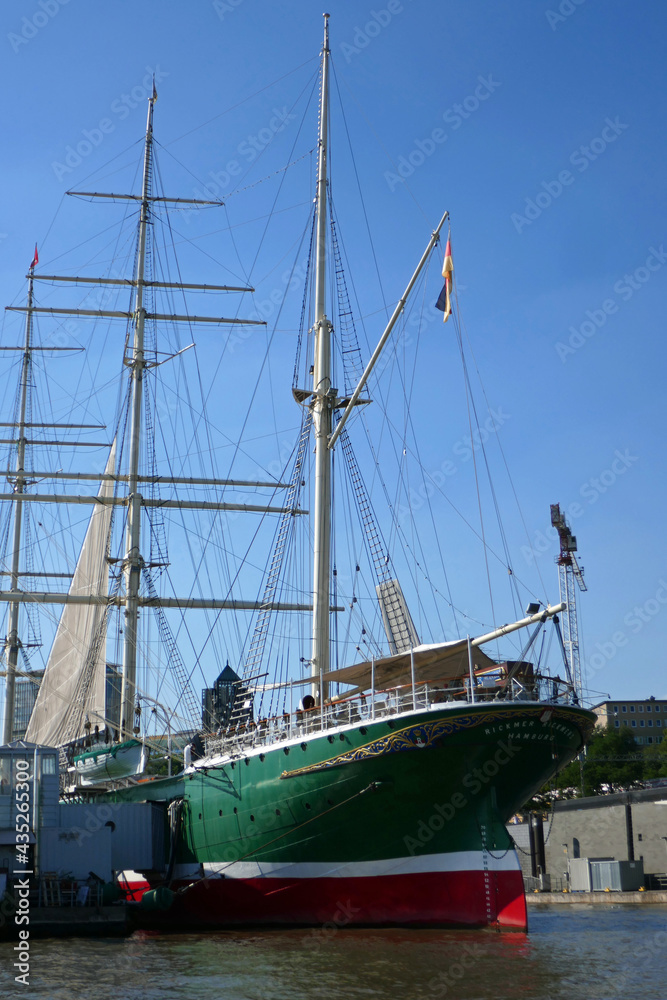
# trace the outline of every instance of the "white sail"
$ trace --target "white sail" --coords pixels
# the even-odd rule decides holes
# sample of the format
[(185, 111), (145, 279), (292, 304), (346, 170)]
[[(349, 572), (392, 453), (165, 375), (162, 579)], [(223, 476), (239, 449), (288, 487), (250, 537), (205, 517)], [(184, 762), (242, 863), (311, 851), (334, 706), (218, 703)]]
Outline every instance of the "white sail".
[[(105, 710), (106, 636), (102, 633), (104, 629), (105, 608), (103, 604), (66, 604), (63, 609), (44, 675), (26, 733), (27, 741), (53, 746), (57, 746), (84, 734), (83, 725), (87, 715), (93, 728), (97, 725), (104, 729)], [(94, 507), (69, 590), (70, 595), (105, 597), (108, 593), (108, 546), (113, 506), (109, 504), (99, 504)], [(98, 493), (100, 498), (113, 496), (114, 483), (110, 480), (103, 480)], [(106, 475), (114, 472), (116, 445), (114, 440), (105, 471)]]

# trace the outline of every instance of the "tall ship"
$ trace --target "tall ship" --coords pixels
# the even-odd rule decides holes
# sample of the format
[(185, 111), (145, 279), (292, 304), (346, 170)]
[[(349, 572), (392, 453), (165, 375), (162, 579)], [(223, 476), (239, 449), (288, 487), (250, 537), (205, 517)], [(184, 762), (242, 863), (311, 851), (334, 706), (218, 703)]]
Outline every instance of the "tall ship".
[[(312, 151), (315, 197), (284, 287), (292, 289), (300, 275), (305, 288), (298, 327), (283, 318), (284, 290), (275, 295), (272, 323), (235, 305), (224, 317), (198, 316), (187, 307), (163, 312), (159, 294), (242, 296), (253, 291), (249, 283), (199, 284), (157, 278), (159, 208), (194, 209), (221, 204), (158, 194), (153, 127), (156, 93), (150, 98), (138, 195), (83, 191), (82, 196), (127, 204), (138, 213), (131, 276), (43, 275), (30, 267), (22, 380), (7, 475), (14, 492), (3, 498), (14, 517), (14, 553), (20, 553), (21, 510), (39, 502), (93, 509), (67, 593), (23, 585), (50, 571), (14, 560), (9, 569), (6, 688), (10, 695), (19, 669), (19, 609), (61, 604), (63, 608), (26, 738), (60, 748), (64, 794), (165, 802), (170, 834), (169, 868), (158, 876), (123, 872), (123, 885), (138, 898), (160, 900), (157, 927), (454, 926), (526, 930), (524, 883), (507, 822), (557, 771), (580, 753), (596, 717), (583, 707), (567, 654), (555, 676), (543, 664), (538, 642), (566, 607), (533, 598), (509, 624), (486, 623), (456, 611), (447, 587), (428, 566), (440, 560), (440, 543), (417, 541), (417, 508), (405, 483), (390, 493), (389, 456), (406, 477), (409, 458), (421, 459), (412, 438), (419, 362), (397, 346), (419, 291), (424, 298), (429, 263), (437, 259), (438, 315), (458, 331), (448, 212), (443, 214), (375, 346), (360, 347), (330, 181), (330, 53), (327, 14), (317, 84), (317, 142)], [(102, 304), (75, 313), (126, 324), (123, 386), (101, 470), (88, 473), (39, 468), (27, 461), (29, 370), (35, 317), (73, 311), (36, 305), (34, 287), (41, 280), (98, 287), (131, 296), (124, 310)], [(287, 370), (285, 356), (296, 348), (290, 403), (299, 420), (284, 461), (263, 476), (186, 473), (195, 458), (215, 459), (222, 435), (236, 469), (252, 435), (235, 407), (240, 387), (202, 389), (200, 407), (178, 375), (167, 422), (173, 437), (158, 431), (155, 383), (163, 369), (176, 368), (193, 345), (159, 341), (157, 330), (163, 323), (192, 327), (213, 322), (243, 349), (234, 356), (220, 350), (220, 375), (238, 379), (264, 347), (250, 406), (257, 407), (267, 380)], [(211, 676), (214, 646), (226, 663), (201, 715), (196, 690), (197, 669)], [(34, 491), (50, 475), (59, 481), (100, 483), (94, 495)], [(254, 431), (284, 438), (271, 405), (264, 405)], [(167, 775), (151, 774), (150, 760), (175, 755), (182, 763)], [(380, 386), (390, 372), (406, 407), (402, 414)], [(111, 670), (120, 692), (114, 716), (104, 686)], [(215, 433), (203, 432), (205, 404), (217, 403)], [(171, 518), (183, 532), (174, 557), (167, 549)], [(435, 633), (424, 623), (426, 606), (439, 608)], [(374, 509), (367, 479), (384, 500), (384, 516)], [(442, 399), (430, 399), (431, 423), (441, 420)], [(11, 698), (5, 713), (5, 743), (11, 736)], [(167, 597), (170, 584), (184, 584), (187, 593)], [(260, 543), (270, 555), (263, 568), (255, 552)], [(176, 229), (168, 228), (169, 246), (178, 242)]]

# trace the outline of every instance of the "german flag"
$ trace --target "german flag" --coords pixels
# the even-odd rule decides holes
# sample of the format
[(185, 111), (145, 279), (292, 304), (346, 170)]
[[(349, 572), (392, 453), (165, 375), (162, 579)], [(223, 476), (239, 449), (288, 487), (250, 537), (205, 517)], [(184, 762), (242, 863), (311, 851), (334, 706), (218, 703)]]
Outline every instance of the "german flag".
[(453, 273), (453, 264), (451, 250), (451, 238), (448, 237), (443, 265), (442, 274), (445, 279), (445, 283), (436, 304), (436, 308), (444, 312), (443, 321), (445, 323), (451, 314), (451, 296)]

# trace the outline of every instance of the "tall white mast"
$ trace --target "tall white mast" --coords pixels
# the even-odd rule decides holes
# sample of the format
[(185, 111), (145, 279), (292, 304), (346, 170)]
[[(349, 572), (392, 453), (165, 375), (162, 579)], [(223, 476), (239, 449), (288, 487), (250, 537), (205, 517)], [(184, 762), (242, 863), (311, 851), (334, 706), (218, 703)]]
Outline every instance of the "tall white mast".
[(313, 681), (313, 695), (322, 704), (328, 695), (322, 677), (329, 670), (330, 614), (331, 477), (331, 454), (327, 444), (332, 427), (333, 397), (331, 382), (331, 337), (332, 325), (326, 314), (327, 165), (328, 158), (329, 62), (328, 14), (325, 13), (320, 112), (316, 220), (314, 341), (313, 421), (315, 440), (313, 628), (311, 667)]
[[(257, 326), (267, 326), (264, 320), (219, 316), (151, 313), (144, 294), (148, 288), (181, 289), (224, 292), (253, 292), (251, 287), (146, 280), (147, 242), (153, 201), (192, 205), (222, 206), (224, 202), (186, 198), (153, 197), (152, 182), (154, 91), (149, 101), (145, 141), (141, 195), (98, 192), (67, 192), (73, 195), (116, 201), (127, 200), (140, 205), (136, 274), (130, 279), (35, 274), (31, 265), (28, 303), (23, 306), (12, 306), (5, 309), (27, 313), (25, 346), (18, 348), (24, 354), (19, 415), (10, 426), (19, 432), (9, 440), (0, 439), (0, 444), (19, 444), (12, 493), (0, 493), (0, 501), (11, 502), (16, 513), (10, 590), (0, 589), (0, 604), (9, 603), (10, 611), (5, 649), (8, 680), (5, 691), (12, 702), (18, 656), (17, 619), (20, 604), (100, 605), (100, 601), (125, 608), (121, 731), (124, 739), (133, 734), (137, 673), (138, 617), (141, 609), (148, 606), (165, 608), (304, 611), (311, 609), (311, 603), (242, 601), (229, 598), (159, 598), (154, 594), (140, 595), (141, 573), (144, 564), (141, 555), (141, 511), (143, 507), (267, 513), (304, 513), (292, 507), (231, 503), (221, 500), (144, 499), (140, 492), (143, 483), (197, 485), (271, 488), (285, 488), (287, 484), (222, 479), (139, 475), (142, 440), (142, 405), (144, 372), (156, 362), (144, 357), (144, 330), (146, 320), (164, 320), (176, 323)], [(126, 474), (32, 471), (28, 480), (24, 472), (27, 429), (33, 426), (29, 423), (30, 357), (37, 348), (31, 342), (33, 315), (107, 317), (132, 323), (132, 343), (124, 360), (130, 371), (131, 393), (128, 422), (130, 429), (128, 470)], [(22, 507), (28, 502), (128, 506), (123, 565), (125, 592), (122, 596), (18, 589), (21, 574), (19, 562)], [(33, 279), (81, 284), (90, 283), (135, 288), (135, 297), (131, 310), (48, 308), (33, 305)], [(53, 478), (128, 483), (127, 495), (96, 497), (50, 493), (25, 492), (29, 482)], [(177, 657), (172, 664), (178, 673), (188, 711), (195, 725), (199, 712), (198, 703), (189, 686), (189, 680)], [(8, 704), (4, 724), (5, 740), (11, 737), (13, 706)], [(41, 426), (60, 428), (92, 428), (96, 425), (49, 423)], [(57, 441), (52, 443), (102, 448), (99, 442)], [(62, 738), (68, 741), (83, 734), (75, 727)], [(67, 574), (30, 572), (30, 576), (62, 576)], [(49, 352), (73, 349), (49, 346)]]
[[(17, 438), (18, 444), (16, 464), (16, 474), (13, 484), (15, 494), (12, 562), (10, 580), (10, 591), (18, 592), (19, 564), (21, 553), (21, 543), (23, 503), (20, 498), (26, 487), (25, 464), (26, 436), (26, 416), (28, 392), (30, 381), (33, 311), (33, 275), (35, 263), (34, 259), (30, 267), (25, 330), (25, 339), (21, 373), (20, 390), (19, 417), (17, 428)], [(6, 678), (3, 735), (3, 743), (6, 744), (12, 741), (15, 706), (15, 682), (19, 648), (18, 627), (20, 602), (14, 600), (9, 606), (8, 630), (5, 642), (6, 658)]]
[(128, 476), (128, 492), (129, 496), (124, 565), (126, 598), (121, 706), (121, 738), (131, 737), (133, 728), (137, 661), (139, 598), (142, 561), (140, 550), (140, 537), (142, 496), (138, 491), (142, 417), (143, 380), (146, 364), (144, 358), (144, 330), (146, 314), (143, 298), (145, 274), (146, 243), (150, 209), (151, 159), (153, 132), (153, 112), (156, 95), (155, 88), (148, 104), (140, 214), (134, 319), (134, 335), (132, 357), (125, 362), (130, 366), (132, 385), (130, 446)]

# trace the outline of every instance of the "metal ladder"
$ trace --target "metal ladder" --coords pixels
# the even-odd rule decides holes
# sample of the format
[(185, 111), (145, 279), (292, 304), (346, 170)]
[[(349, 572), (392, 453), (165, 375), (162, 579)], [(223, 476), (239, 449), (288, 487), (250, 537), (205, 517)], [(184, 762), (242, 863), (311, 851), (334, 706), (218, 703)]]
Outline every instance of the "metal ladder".
[(362, 376), (364, 369), (363, 361), (355, 326), (336, 231), (336, 225), (332, 212), (330, 222), (338, 305), (338, 321), (337, 328), (340, 341), (343, 362), (345, 393), (350, 395)]
[[(285, 502), (286, 511), (282, 514), (278, 529), (271, 562), (267, 573), (261, 605), (269, 605), (274, 601), (281, 575), (289, 535), (294, 523), (294, 512), (298, 506), (302, 485), (303, 466), (312, 423), (312, 412), (308, 409), (304, 414), (296, 458)], [(243, 686), (237, 693), (230, 717), (230, 726), (245, 720), (247, 713), (244, 705), (247, 695), (247, 685), (266, 675), (258, 673), (263, 660), (272, 612), (271, 608), (263, 606), (258, 614), (243, 672)]]
[(402, 591), (393, 571), (386, 545), (383, 539), (355, 457), (350, 439), (345, 430), (340, 437), (341, 445), (357, 502), (360, 518), (365, 531), (378, 583), (376, 588), (383, 613), (387, 635), (393, 652), (400, 652), (411, 648), (419, 643), (415, 628), (403, 597)]
[(157, 620), (159, 635), (167, 650), (167, 661), (174, 673), (181, 692), (178, 701), (183, 703), (186, 716), (197, 731), (201, 728), (201, 711), (172, 632), (162, 607), (149, 570), (145, 566), (142, 574), (147, 587), (149, 598), (155, 602), (153, 609)]

